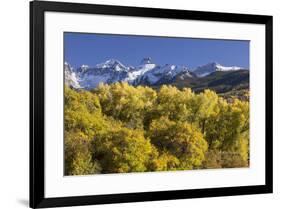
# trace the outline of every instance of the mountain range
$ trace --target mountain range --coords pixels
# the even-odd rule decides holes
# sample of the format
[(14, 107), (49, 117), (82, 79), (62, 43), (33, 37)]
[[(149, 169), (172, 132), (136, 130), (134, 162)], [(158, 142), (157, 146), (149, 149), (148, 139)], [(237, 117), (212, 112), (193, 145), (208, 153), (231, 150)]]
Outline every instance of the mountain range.
[(135, 86), (140, 85), (145, 85), (158, 88), (160, 85), (167, 84), (176, 86), (180, 88), (189, 87), (199, 92), (205, 88), (210, 88), (215, 90), (218, 92), (225, 92), (233, 89), (242, 88), (249, 88), (249, 70), (234, 66), (227, 67), (215, 62), (212, 62), (198, 67), (194, 69), (191, 69), (186, 66), (181, 66), (172, 64), (158, 65), (153, 62), (151, 58), (143, 58), (138, 66), (126, 66), (116, 59), (110, 59), (93, 67), (89, 67), (88, 65), (83, 65), (75, 70), (69, 63), (65, 62), (64, 66), (65, 78), (65, 84), (73, 88), (90, 90), (96, 87), (101, 83), (105, 83), (109, 84), (117, 82), (127, 82), (130, 84)]

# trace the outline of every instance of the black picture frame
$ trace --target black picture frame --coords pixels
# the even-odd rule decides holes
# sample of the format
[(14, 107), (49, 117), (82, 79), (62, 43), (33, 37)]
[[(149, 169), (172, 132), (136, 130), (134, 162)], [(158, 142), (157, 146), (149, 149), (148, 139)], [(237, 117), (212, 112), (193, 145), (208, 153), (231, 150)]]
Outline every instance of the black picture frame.
[[(146, 201), (167, 200), (189, 198), (242, 195), (268, 193), (273, 193), (273, 90), (273, 33), (273, 16), (209, 12), (179, 10), (148, 8), (117, 6), (71, 3), (35, 1), (30, 3), (30, 208), (36, 208), (98, 204), (133, 202)], [(170, 191), (164, 191), (135, 193), (66, 197), (46, 198), (44, 191), (44, 173), (45, 169), (44, 164), (44, 120), (45, 116), (44, 109), (44, 14), (47, 11), (95, 14), (146, 17), (151, 18), (155, 17), (160, 18), (214, 21), (244, 23), (261, 24), (265, 24), (265, 38), (266, 46), (265, 50), (266, 70), (266, 111), (266, 132), (265, 136), (266, 144), (265, 149), (266, 157), (266, 161), (265, 185), (213, 188)]]

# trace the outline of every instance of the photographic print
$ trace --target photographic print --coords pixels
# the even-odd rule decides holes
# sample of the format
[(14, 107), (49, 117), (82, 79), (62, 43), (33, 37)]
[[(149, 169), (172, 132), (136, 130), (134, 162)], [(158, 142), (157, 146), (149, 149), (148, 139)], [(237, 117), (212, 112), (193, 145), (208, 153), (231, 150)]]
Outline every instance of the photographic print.
[(75, 206), (132, 202), (227, 196), (269, 193), (273, 193), (273, 81), (273, 32), (273, 17), (263, 15), (121, 6), (43, 1), (31, 1), (30, 6), (30, 79), (30, 207), (35, 208)]
[(64, 32), (64, 170), (64, 175), (87, 175), (117, 173), (193, 170), (208, 169), (244, 168), (250, 166), (249, 143), (249, 99), (250, 95), (249, 80), (250, 69), (249, 62), (249, 50), (250, 40), (230, 40), (151, 36), (101, 34)]

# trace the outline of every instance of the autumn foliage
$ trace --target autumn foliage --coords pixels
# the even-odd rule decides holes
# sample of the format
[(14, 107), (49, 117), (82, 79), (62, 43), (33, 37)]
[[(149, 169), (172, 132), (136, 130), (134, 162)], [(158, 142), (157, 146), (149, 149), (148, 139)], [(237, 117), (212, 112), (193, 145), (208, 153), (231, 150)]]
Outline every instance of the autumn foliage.
[(220, 97), (214, 92), (209, 90), (196, 94), (189, 89), (185, 88), (181, 90), (175, 87), (163, 85), (158, 91), (146, 86), (131, 86), (126, 83), (117, 83), (109, 85), (101, 85), (92, 91), (76, 90), (65, 87), (65, 109), (64, 113), (65, 143), (65, 175), (83, 175), (101, 173), (113, 173), (159, 171), (186, 170), (195, 169), (218, 168), (247, 167), (249, 163), (249, 102), (234, 99), (230, 102)]

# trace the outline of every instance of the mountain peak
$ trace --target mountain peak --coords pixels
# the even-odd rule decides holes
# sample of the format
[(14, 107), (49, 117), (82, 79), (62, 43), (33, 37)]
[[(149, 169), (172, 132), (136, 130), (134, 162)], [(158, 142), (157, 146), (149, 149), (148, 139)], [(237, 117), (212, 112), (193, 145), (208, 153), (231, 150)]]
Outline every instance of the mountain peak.
[(127, 66), (123, 65), (119, 60), (115, 59), (109, 59), (102, 63), (98, 64), (94, 67), (90, 67), (86, 65), (82, 65), (80, 68), (74, 69), (65, 61), (65, 77), (68, 82), (67, 83), (73, 87), (89, 89), (94, 88), (101, 83), (127, 82), (133, 85), (155, 85), (166, 84), (171, 82), (175, 79), (183, 80), (187, 79), (204, 77), (214, 72), (221, 71), (227, 71), (240, 70), (241, 68), (233, 66), (231, 67), (225, 67), (216, 62), (211, 62), (207, 64), (197, 67), (194, 71), (190, 71), (187, 66), (181, 66), (172, 64), (168, 64), (161, 66), (156, 64), (152, 61), (151, 57), (146, 57), (141, 60), (141, 64), (137, 67)]
[(89, 66), (84, 64), (83, 65), (82, 64), (80, 68), (86, 69), (90, 67)]
[(112, 58), (107, 60), (103, 63), (110, 66), (115, 65), (121, 65), (121, 62), (119, 60)]
[(96, 67), (99, 68), (105, 69), (106, 68), (116, 69), (118, 71), (122, 71), (120, 70), (124, 69), (122, 70), (127, 69), (119, 60), (115, 59), (111, 58), (113, 59), (110, 59), (106, 61), (103, 63), (97, 64)]
[(149, 64), (153, 64), (152, 58), (150, 57), (146, 57), (142, 59), (140, 63), (142, 65)]
[(226, 67), (216, 62), (211, 62), (209, 63), (198, 67), (193, 71), (197, 76), (202, 77), (206, 76), (214, 72), (219, 71), (229, 71), (238, 70), (242, 69), (242, 68), (235, 66)]
[(113, 58), (110, 58), (112, 59), (107, 59), (109, 60), (105, 61), (105, 64), (111, 65), (120, 64), (122, 63), (118, 60)]
[(208, 67), (206, 66), (210, 67), (214, 67), (215, 69), (216, 66), (220, 66), (221, 65), (217, 62), (209, 62), (209, 63), (199, 66), (200, 67)]
[(78, 68), (76, 70), (77, 73), (83, 73), (87, 71), (90, 67), (87, 65), (83, 65), (85, 64), (82, 65)]

